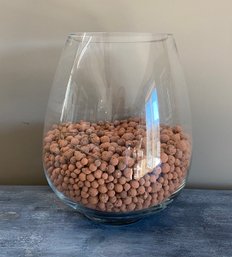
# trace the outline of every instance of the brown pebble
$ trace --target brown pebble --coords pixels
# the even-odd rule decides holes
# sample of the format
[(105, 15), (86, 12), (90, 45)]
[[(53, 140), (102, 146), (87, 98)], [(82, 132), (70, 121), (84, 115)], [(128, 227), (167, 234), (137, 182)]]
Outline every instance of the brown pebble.
[(177, 148), (176, 150), (175, 157), (179, 159), (182, 159), (183, 154), (181, 150)]
[(147, 180), (144, 185), (145, 187), (149, 187), (151, 183), (150, 180)]
[(164, 187), (168, 185), (168, 179), (165, 179), (163, 184), (163, 188)]
[(117, 144), (120, 146), (124, 146), (126, 142), (123, 138), (121, 138), (117, 140)]
[(98, 190), (94, 188), (90, 188), (88, 192), (89, 192), (90, 196), (97, 196), (98, 194)]
[(106, 143), (102, 143), (100, 146), (101, 149), (108, 150), (107, 153), (109, 151), (110, 143), (108, 142), (104, 142)]
[(105, 171), (107, 167), (107, 164), (104, 162), (100, 164), (99, 168), (101, 171)]
[(101, 142), (103, 143), (110, 142), (110, 138), (107, 136), (102, 136), (100, 139)]
[(86, 199), (87, 197), (88, 199), (89, 195), (87, 192), (83, 191), (81, 191), (81, 197)]
[(132, 188), (130, 190), (129, 188), (128, 195), (132, 197), (133, 197), (137, 195), (137, 193), (136, 189)]
[(121, 176), (118, 180), (121, 185), (124, 185), (127, 181), (127, 179), (123, 176)]
[(157, 179), (157, 176), (153, 174), (153, 175), (150, 176), (150, 181), (151, 183), (155, 183)]
[(81, 164), (84, 166), (88, 164), (88, 159), (86, 158), (82, 158), (81, 160)]
[(161, 160), (162, 163), (166, 163), (168, 160), (168, 155), (166, 153), (162, 152), (160, 156)]
[(100, 143), (100, 139), (95, 133), (95, 135), (91, 137), (90, 141), (94, 144), (99, 144)]
[(170, 138), (169, 137), (167, 134), (162, 134), (161, 133), (160, 138), (161, 143), (165, 143), (169, 141)]
[(122, 172), (120, 170), (116, 170), (113, 174), (114, 178), (118, 178), (117, 179), (121, 177), (122, 176)]
[(171, 145), (168, 145), (167, 150), (166, 148), (166, 153), (171, 155), (175, 155), (176, 151), (176, 150), (175, 146)]
[(113, 190), (114, 188), (114, 183), (110, 182), (112, 183), (108, 183), (107, 186), (108, 191), (109, 190)]
[(122, 200), (121, 199), (117, 199), (115, 203), (114, 204), (115, 207), (121, 207), (122, 205)]
[(162, 166), (162, 172), (164, 173), (168, 173), (170, 170), (170, 165), (168, 163), (164, 163)]
[(127, 191), (131, 188), (131, 185), (129, 183), (125, 183), (124, 186), (124, 190)]
[(164, 183), (164, 178), (163, 177), (159, 177), (158, 182), (162, 184)]
[(94, 196), (90, 196), (88, 199), (88, 200), (90, 204), (94, 204), (94, 205), (98, 203), (98, 197)]
[(94, 172), (95, 171), (97, 170), (97, 166), (95, 164), (91, 163), (89, 166), (90, 171)]
[(99, 200), (104, 203), (106, 203), (108, 201), (109, 197), (107, 194), (103, 193), (102, 192), (99, 196)]
[(115, 147), (111, 145), (108, 147), (108, 151), (110, 151), (114, 153), (116, 149), (115, 148)]
[(127, 168), (123, 171), (123, 175), (127, 178), (131, 180), (132, 180), (133, 170), (131, 168)]
[(84, 185), (85, 184), (81, 181), (79, 181), (78, 184), (77, 184), (79, 188), (82, 188)]
[(99, 185), (97, 181), (95, 180), (91, 183), (91, 187), (96, 189), (96, 187), (97, 189)]
[(140, 185), (144, 185), (145, 183), (145, 179), (143, 177), (139, 179), (139, 183)]
[(129, 212), (130, 211), (133, 211), (134, 210), (136, 206), (135, 203), (134, 204), (133, 202), (129, 204), (127, 208)]
[(139, 188), (139, 182), (137, 180), (134, 180), (130, 181), (130, 183), (131, 187), (135, 189)]
[(109, 197), (114, 197), (115, 195), (115, 191), (113, 190), (109, 190), (107, 193)]
[(100, 167), (101, 165), (101, 161), (99, 160), (95, 160), (94, 165), (95, 163), (96, 167)]
[(134, 159), (130, 157), (126, 157), (126, 164), (129, 168), (133, 167), (134, 163), (135, 163)]
[(94, 175), (92, 174), (88, 174), (87, 177), (86, 177), (89, 182), (93, 182), (95, 179)]
[(84, 186), (82, 189), (83, 192), (88, 192), (88, 187)]
[(107, 180), (106, 181), (107, 183), (115, 181), (114, 180), (114, 179), (113, 175), (109, 175)]
[(83, 155), (80, 151), (75, 151), (74, 154), (78, 162), (79, 161), (82, 159)]
[(187, 145), (185, 140), (182, 140), (178, 142), (176, 146), (180, 151), (184, 151), (187, 150)]
[(87, 179), (84, 183), (84, 184), (86, 187), (90, 187), (91, 185), (91, 184)]
[[(70, 159), (70, 163), (73, 164), (75, 164), (77, 161), (75, 156), (72, 156)], [(65, 160), (66, 159), (62, 157), (64, 161)], [(56, 157), (57, 157), (57, 156), (56, 155)], [(66, 162), (64, 162), (64, 163), (65, 163)]]
[(77, 179), (77, 174), (73, 172), (71, 173), (71, 177), (75, 179), (76, 177)]
[(87, 205), (88, 203), (88, 199), (86, 198), (82, 198), (81, 201), (83, 205)]
[(87, 175), (92, 173), (91, 172), (88, 168), (87, 168), (82, 168), (82, 172)]
[(173, 155), (169, 155), (168, 158), (168, 163), (170, 166), (174, 164), (175, 162), (175, 157)]
[(76, 167), (72, 164), (71, 163), (68, 167), (68, 168), (70, 172), (74, 171)]
[(100, 185), (104, 185), (105, 184), (105, 180), (101, 178), (99, 179), (98, 180), (98, 184)]
[(103, 173), (102, 176), (103, 179), (106, 180), (108, 179), (108, 174), (107, 173)]
[(131, 140), (135, 139), (134, 138), (134, 137), (133, 133), (126, 133), (122, 135), (122, 138), (126, 140), (126, 141)]
[(127, 150), (123, 151), (122, 155), (128, 157), (130, 157), (132, 155), (132, 151), (129, 149), (125, 149)]
[(139, 192), (137, 193), (141, 195), (145, 193), (145, 187), (144, 186), (140, 186), (137, 191)]
[(113, 196), (109, 198), (109, 200), (111, 203), (115, 203), (117, 201), (117, 197), (115, 196)]
[(107, 151), (103, 151), (101, 156), (102, 160), (107, 161), (109, 161), (111, 158), (113, 154), (112, 152)]
[(120, 161), (117, 167), (118, 167), (118, 169), (122, 171), (126, 168), (126, 164), (124, 162)]
[(178, 133), (182, 132), (182, 127), (179, 125), (177, 125), (173, 127), (173, 131), (174, 133)]
[(123, 191), (123, 186), (120, 184), (116, 184), (114, 188), (117, 193), (119, 193)]
[(108, 189), (107, 188), (105, 185), (100, 185), (98, 188), (98, 190), (99, 192), (104, 194), (105, 193), (106, 193)]
[(106, 206), (103, 202), (99, 202), (98, 204), (98, 208), (102, 211), (105, 211), (106, 210)]
[(77, 161), (79, 162), (76, 162), (76, 168), (80, 170), (83, 166), (81, 163), (82, 162)]
[(80, 181), (85, 181), (86, 179), (86, 174), (82, 173), (80, 173), (79, 176)]
[(120, 208), (120, 209), (121, 212), (125, 212), (127, 207), (126, 206), (125, 204), (122, 204)]
[(102, 176), (102, 171), (101, 170), (97, 170), (94, 172), (94, 176), (96, 179), (100, 179)]
[(73, 187), (74, 190), (76, 190), (80, 191), (78, 185), (76, 184), (74, 184)]
[(178, 173), (177, 172), (173, 172), (173, 179), (177, 179), (178, 177)]
[(126, 197), (123, 202), (124, 202), (124, 204), (128, 205), (132, 203), (132, 197)]
[(108, 201), (106, 204), (106, 210), (110, 212), (112, 209), (114, 205), (110, 202)]
[(118, 165), (119, 161), (117, 157), (112, 156), (112, 158), (110, 160), (111, 165), (116, 166)]
[(115, 171), (115, 167), (112, 165), (108, 165), (107, 170), (109, 174), (111, 174)]
[(180, 160), (176, 158), (175, 160), (175, 164), (174, 162), (175, 166), (180, 166), (181, 165), (181, 161)]
[(125, 134), (125, 129), (124, 128), (120, 128), (119, 132), (118, 130), (118, 135), (121, 136), (123, 136), (124, 132)]
[(126, 191), (123, 191), (120, 193), (120, 197), (123, 199), (127, 197), (127, 192)]

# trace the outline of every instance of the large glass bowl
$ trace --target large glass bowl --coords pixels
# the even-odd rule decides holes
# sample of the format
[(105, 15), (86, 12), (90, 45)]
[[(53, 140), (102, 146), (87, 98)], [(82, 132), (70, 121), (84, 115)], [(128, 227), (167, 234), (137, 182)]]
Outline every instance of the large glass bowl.
[(189, 102), (186, 87), (173, 36), (169, 34), (137, 33), (73, 33), (68, 36), (58, 67), (50, 95), (44, 127), (43, 150), (43, 161), (45, 173), (50, 186), (61, 200), (93, 220), (111, 223), (120, 224), (132, 222), (163, 209), (169, 204), (185, 185), (187, 175), (191, 157), (191, 128)]

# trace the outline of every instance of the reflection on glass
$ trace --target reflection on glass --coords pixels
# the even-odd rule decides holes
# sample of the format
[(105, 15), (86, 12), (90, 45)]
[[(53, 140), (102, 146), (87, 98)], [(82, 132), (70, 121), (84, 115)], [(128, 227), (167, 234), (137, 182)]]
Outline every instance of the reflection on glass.
[(154, 86), (148, 95), (147, 94), (145, 106), (146, 118), (147, 141), (146, 146), (147, 146), (146, 151), (146, 165), (148, 170), (153, 170), (160, 162), (160, 133), (159, 129), (160, 121), (159, 116), (158, 101), (157, 90)]

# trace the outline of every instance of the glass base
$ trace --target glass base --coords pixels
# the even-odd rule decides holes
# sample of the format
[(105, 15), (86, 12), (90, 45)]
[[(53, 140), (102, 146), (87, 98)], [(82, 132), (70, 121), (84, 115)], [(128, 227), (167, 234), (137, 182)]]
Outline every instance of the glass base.
[(86, 217), (91, 220), (98, 223), (101, 223), (113, 225), (124, 225), (133, 223), (140, 220), (141, 219), (146, 217), (157, 213), (165, 209), (179, 194), (181, 190), (184, 186), (185, 185), (185, 181), (183, 181), (183, 182), (179, 188), (168, 198), (163, 202), (160, 204), (141, 210), (129, 212), (122, 213), (110, 212), (105, 212), (92, 209), (83, 206), (73, 201), (66, 197), (54, 187), (50, 181), (48, 180), (49, 184), (58, 197), (66, 204), (73, 208)]
[(136, 211), (124, 213), (116, 214), (109, 214), (111, 215), (93, 213), (89, 214), (85, 213), (84, 214), (87, 218), (95, 222), (107, 224), (112, 225), (125, 225), (133, 223), (138, 221), (142, 219), (147, 216), (154, 214), (166, 208), (168, 204), (172, 202), (173, 201), (168, 201), (167, 203), (145, 209), (141, 211)]

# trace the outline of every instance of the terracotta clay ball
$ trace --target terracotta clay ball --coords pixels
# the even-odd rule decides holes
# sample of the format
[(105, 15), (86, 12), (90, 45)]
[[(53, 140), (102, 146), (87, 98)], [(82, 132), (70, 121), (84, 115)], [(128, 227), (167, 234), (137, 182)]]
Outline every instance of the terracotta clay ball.
[(180, 125), (171, 126), (167, 125), (160, 125), (160, 155), (157, 159), (161, 161), (156, 167), (152, 168), (148, 167), (147, 146), (146, 123), (143, 119), (136, 117), (132, 117), (123, 120), (91, 122), (83, 121), (75, 123), (70, 123), (54, 124), (44, 137), (43, 152), (44, 165), (49, 179), (56, 189), (74, 202), (90, 208), (105, 212), (126, 212), (137, 211), (161, 204), (169, 198), (184, 184), (190, 160), (191, 152), (191, 143), (188, 136)]

